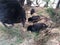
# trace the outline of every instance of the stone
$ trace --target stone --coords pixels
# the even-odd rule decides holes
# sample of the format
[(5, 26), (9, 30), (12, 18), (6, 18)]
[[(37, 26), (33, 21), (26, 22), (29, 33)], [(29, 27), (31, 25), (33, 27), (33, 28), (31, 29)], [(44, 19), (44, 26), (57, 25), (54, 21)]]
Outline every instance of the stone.
[(44, 7), (46, 3), (46, 2), (42, 0), (38, 0), (37, 2), (38, 2), (39, 7)]
[(50, 0), (48, 4), (48, 7), (53, 7), (51, 8), (56, 9), (58, 4), (59, 0)]
[[(32, 3), (31, 6), (35, 6), (44, 7), (46, 4), (46, 2), (42, 0), (31, 0)], [(58, 8), (56, 7), (59, 6), (60, 6), (60, 4), (58, 6), (59, 1), (60, 0), (50, 0), (48, 3), (48, 7), (52, 7), (54, 9)], [(25, 0), (24, 4), (27, 4), (27, 0)], [(37, 2), (37, 3), (36, 4), (36, 2)]]

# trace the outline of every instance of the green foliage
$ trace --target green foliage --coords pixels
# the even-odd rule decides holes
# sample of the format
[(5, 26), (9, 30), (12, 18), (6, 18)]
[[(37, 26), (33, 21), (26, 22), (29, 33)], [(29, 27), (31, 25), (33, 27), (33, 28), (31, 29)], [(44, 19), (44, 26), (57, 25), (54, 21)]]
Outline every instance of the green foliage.
[(50, 16), (52, 21), (56, 22), (56, 18), (58, 17), (55, 16), (56, 14), (55, 10), (52, 8), (47, 8), (46, 11), (49, 15)]
[[(7, 35), (2, 37), (6, 38), (4, 37), (8, 38), (6, 37), (9, 36), (11, 37), (9, 38), (14, 40), (13, 42), (8, 42), (13, 44), (10, 45), (16, 45), (17, 43), (17, 45), (23, 42), (24, 40), (24, 38), (31, 38), (31, 34), (27, 32), (21, 32), (23, 31), (19, 28), (13, 28), (9, 29), (2, 26), (0, 26), (0, 32), (1, 30), (4, 34), (8, 34)], [(15, 38), (16, 36), (16, 39), (15, 40), (12, 38)], [(24, 33), (24, 34), (23, 35), (23, 33)], [(8, 39), (6, 39), (6, 40), (7, 40)]]
[(49, 8), (46, 10), (49, 15), (50, 16), (52, 21), (57, 24), (55, 25), (57, 26), (58, 25), (59, 27), (60, 23), (60, 11), (57, 12), (57, 11), (52, 8)]
[(22, 43), (24, 39), (23, 38), (21, 33), (18, 28), (12, 28), (10, 29), (0, 26), (0, 31), (3, 31), (5, 33), (3, 34), (8, 34), (7, 37), (9, 35), (11, 38), (12, 39), (15, 37), (17, 37), (13, 44), (10, 45), (13, 45), (14, 43), (19, 44), (17, 43)]
[(48, 2), (51, 0), (44, 0), (42, 1)]
[(54, 9), (52, 8), (47, 8), (46, 11), (50, 16), (50, 17), (54, 17), (56, 13)]

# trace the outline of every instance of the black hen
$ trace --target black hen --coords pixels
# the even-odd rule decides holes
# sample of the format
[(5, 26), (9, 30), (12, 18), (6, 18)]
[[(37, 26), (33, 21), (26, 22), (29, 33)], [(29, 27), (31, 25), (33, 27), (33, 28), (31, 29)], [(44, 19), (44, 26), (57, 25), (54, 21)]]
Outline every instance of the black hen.
[(35, 23), (39, 21), (40, 20), (40, 16), (33, 16), (29, 18), (28, 17), (28, 22), (31, 22)]
[(24, 27), (24, 25), (26, 20), (26, 16), (25, 11), (20, 5), (17, 0), (1, 0), (0, 3), (0, 20), (4, 25), (4, 26), (8, 27), (7, 26), (6, 24), (10, 24), (14, 25), (16, 23), (20, 23), (21, 21)]
[(30, 12), (31, 15), (35, 13), (35, 9), (32, 8)]
[(46, 24), (42, 23), (36, 23), (38, 24), (29, 25), (27, 29), (27, 31), (36, 32), (38, 32), (42, 29), (46, 29), (48, 26)]

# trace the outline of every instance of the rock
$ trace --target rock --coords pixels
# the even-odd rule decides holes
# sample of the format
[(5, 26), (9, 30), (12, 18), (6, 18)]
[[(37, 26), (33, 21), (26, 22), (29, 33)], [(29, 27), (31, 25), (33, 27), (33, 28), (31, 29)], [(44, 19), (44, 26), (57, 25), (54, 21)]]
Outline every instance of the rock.
[(31, 6), (39, 6), (36, 4), (36, 0), (33, 0)]
[(27, 0), (25, 0), (24, 3), (25, 6), (27, 4)]
[(48, 7), (52, 7), (52, 8), (56, 9), (58, 4), (59, 0), (50, 0), (48, 6)]
[(46, 3), (46, 2), (42, 0), (38, 0), (37, 2), (38, 2), (39, 7), (44, 7)]
[[(44, 7), (46, 4), (46, 2), (42, 0), (31, 0), (32, 2), (31, 6), (35, 6)], [(59, 0), (50, 0), (48, 3), (48, 7), (53, 7), (51, 8), (56, 9), (58, 5), (60, 6), (60, 4), (57, 3), (59, 3)], [(25, 4), (27, 4), (27, 0), (25, 0)], [(36, 4), (36, 2), (37, 2), (37, 3)]]

